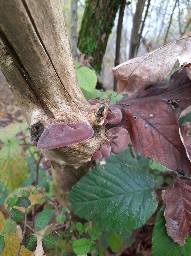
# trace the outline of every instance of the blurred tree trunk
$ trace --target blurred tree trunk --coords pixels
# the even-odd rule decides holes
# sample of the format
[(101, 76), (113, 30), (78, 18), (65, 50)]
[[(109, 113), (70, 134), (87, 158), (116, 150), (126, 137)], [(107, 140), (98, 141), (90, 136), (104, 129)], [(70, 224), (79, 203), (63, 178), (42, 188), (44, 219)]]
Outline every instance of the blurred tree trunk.
[[(126, 0), (121, 0), (120, 8), (119, 13), (118, 23), (117, 27), (116, 44), (115, 59), (114, 64), (115, 66), (119, 65), (120, 59), (120, 51), (121, 39), (122, 29), (124, 13), (125, 10)], [(114, 78), (114, 86), (113, 88), (115, 92), (117, 89), (117, 81), (115, 77)]]
[(79, 34), (78, 43), (78, 47), (80, 51), (88, 56), (92, 56), (93, 60), (92, 65), (96, 71), (100, 74), (103, 57), (105, 53), (106, 48), (109, 36), (112, 30), (117, 11), (118, 11), (121, 1), (117, 0), (86, 0), (86, 6), (83, 17), (81, 27)]
[(77, 18), (78, 20), (77, 11), (77, 4), (78, 0), (71, 0), (70, 11), (70, 22), (71, 26), (70, 31), (70, 41), (72, 56), (74, 60), (77, 58)]
[(142, 18), (142, 16), (146, 0), (139, 0), (137, 1), (136, 10), (133, 19), (133, 25), (131, 33), (130, 47), (129, 50), (129, 60), (137, 55), (140, 41), (141, 34), (140, 33)]

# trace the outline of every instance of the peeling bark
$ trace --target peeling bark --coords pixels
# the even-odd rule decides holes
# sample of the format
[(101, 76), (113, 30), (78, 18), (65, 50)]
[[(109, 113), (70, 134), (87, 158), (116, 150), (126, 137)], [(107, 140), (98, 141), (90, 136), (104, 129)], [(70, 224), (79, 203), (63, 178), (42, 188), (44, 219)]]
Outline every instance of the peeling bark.
[[(94, 136), (85, 142), (71, 146), (56, 149), (42, 152), (51, 161), (53, 168), (53, 176), (55, 185), (61, 198), (65, 198), (68, 191), (74, 183), (73, 178), (75, 170), (77, 179), (79, 179), (89, 168), (89, 164), (92, 154), (99, 148), (101, 143), (105, 140), (105, 132), (103, 127), (97, 117), (99, 109), (99, 104), (93, 106), (89, 104), (84, 97), (77, 83), (76, 77), (71, 55), (69, 44), (59, 0), (36, 1), (24, 0), (0, 0), (1, 11), (0, 14), (0, 66), (9, 84), (11, 89), (23, 112), (29, 125), (33, 125), (38, 122), (42, 123), (46, 127), (51, 123), (60, 121), (65, 123), (72, 122), (84, 122), (94, 128)], [(72, 169), (73, 171), (66, 171)]]

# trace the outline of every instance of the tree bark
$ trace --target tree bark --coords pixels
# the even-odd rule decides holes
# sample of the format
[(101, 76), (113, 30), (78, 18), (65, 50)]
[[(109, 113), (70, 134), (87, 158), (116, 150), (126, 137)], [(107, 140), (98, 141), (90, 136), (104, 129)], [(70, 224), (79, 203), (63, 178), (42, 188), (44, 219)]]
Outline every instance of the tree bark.
[(130, 59), (136, 56), (138, 52), (139, 44), (140, 33), (139, 33), (141, 25), (142, 17), (143, 12), (145, 4), (145, 0), (139, 0), (137, 1), (136, 10), (133, 19), (133, 25), (131, 33), (130, 47), (129, 50), (129, 59)]
[[(120, 59), (120, 49), (121, 39), (122, 29), (124, 13), (125, 10), (126, 0), (121, 0), (121, 3), (119, 13), (118, 23), (117, 27), (116, 44), (115, 58), (114, 65), (117, 66), (119, 65)], [(114, 86), (113, 88), (115, 92), (117, 89), (117, 81), (114, 76)]]
[(70, 20), (71, 24), (70, 35), (70, 41), (72, 56), (74, 60), (77, 58), (77, 18), (78, 20), (77, 11), (77, 6), (78, 0), (71, 0), (70, 11)]
[(78, 47), (80, 51), (88, 56), (92, 56), (93, 60), (92, 65), (96, 71), (100, 74), (103, 57), (105, 53), (106, 48), (108, 39), (113, 27), (115, 18), (120, 5), (120, 1), (116, 0), (86, 0), (86, 6), (83, 17), (81, 27), (79, 34), (78, 43)]
[(91, 157), (105, 139), (105, 132), (100, 120), (98, 120), (99, 105), (90, 105), (85, 99), (77, 83), (68, 40), (66, 33), (65, 26), (59, 0), (34, 1), (26, 0), (0, 0), (1, 11), (0, 14), (0, 66), (9, 84), (11, 89), (23, 112), (29, 125), (32, 126), (39, 122), (46, 127), (51, 123), (58, 122), (83, 122), (93, 127), (94, 131), (94, 136), (88, 140), (82, 143), (42, 152), (52, 163), (54, 185), (57, 189), (61, 199), (61, 204), (65, 203), (66, 196), (72, 185), (84, 174), (89, 170)]

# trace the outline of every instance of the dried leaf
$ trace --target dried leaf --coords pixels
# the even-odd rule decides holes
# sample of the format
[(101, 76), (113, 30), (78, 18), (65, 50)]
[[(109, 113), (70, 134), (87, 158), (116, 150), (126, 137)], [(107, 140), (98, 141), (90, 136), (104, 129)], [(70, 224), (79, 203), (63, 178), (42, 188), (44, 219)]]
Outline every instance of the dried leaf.
[(170, 237), (176, 242), (181, 245), (184, 245), (185, 241), (186, 238), (191, 231), (191, 180), (186, 178), (177, 177), (173, 186), (163, 191), (163, 199), (166, 204), (165, 215), (167, 232)]
[(133, 98), (124, 100), (119, 103), (123, 112), (122, 126), (128, 129), (135, 150), (140, 153), (145, 157), (150, 157), (171, 170), (183, 169), (186, 173), (191, 173), (191, 165), (188, 159), (187, 159), (185, 150), (180, 138), (178, 120), (181, 111), (190, 105), (191, 89), (191, 82), (186, 75), (184, 69), (180, 72), (176, 72), (173, 76), (169, 84), (162, 84), (156, 88), (153, 86), (134, 96)]
[(113, 71), (114, 75), (119, 82), (120, 86), (120, 91), (125, 91), (136, 93), (142, 90), (151, 85), (156, 84), (154, 85), (161, 83), (167, 76), (171, 71), (175, 64), (178, 59), (180, 65), (184, 65), (190, 63), (191, 57), (191, 37), (187, 37), (168, 44), (154, 51), (140, 57), (135, 58), (128, 61), (114, 68), (113, 67)]

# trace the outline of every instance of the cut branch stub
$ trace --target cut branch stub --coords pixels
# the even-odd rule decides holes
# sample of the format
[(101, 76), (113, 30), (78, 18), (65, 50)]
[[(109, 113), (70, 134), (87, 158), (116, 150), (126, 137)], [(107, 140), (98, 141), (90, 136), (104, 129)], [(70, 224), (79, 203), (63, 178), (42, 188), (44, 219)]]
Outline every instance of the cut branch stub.
[(62, 123), (53, 123), (48, 126), (43, 132), (38, 141), (37, 146), (39, 149), (44, 150), (49, 150), (61, 147), (68, 146), (75, 144), (84, 142), (85, 141), (93, 136), (94, 132), (91, 126), (90, 126), (85, 123), (79, 122), (66, 124), (61, 122)]

